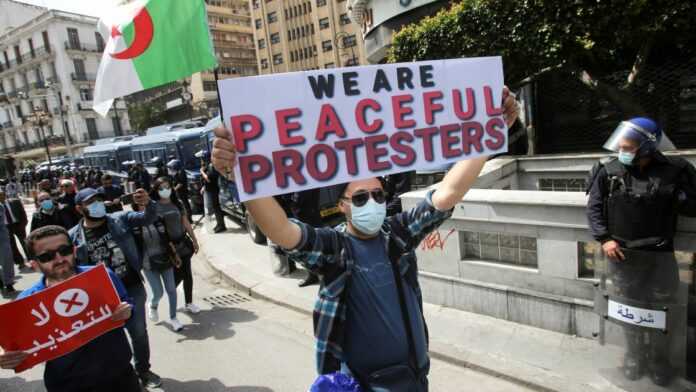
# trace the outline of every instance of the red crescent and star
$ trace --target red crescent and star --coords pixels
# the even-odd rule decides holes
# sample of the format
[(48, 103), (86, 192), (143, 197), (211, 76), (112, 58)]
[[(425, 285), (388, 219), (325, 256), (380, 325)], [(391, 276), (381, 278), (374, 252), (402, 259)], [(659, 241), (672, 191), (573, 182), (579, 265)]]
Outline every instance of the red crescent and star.
[[(149, 13), (145, 7), (142, 7), (137, 13), (133, 20), (134, 28), (134, 39), (130, 46), (122, 51), (115, 53), (110, 53), (111, 57), (121, 60), (127, 60), (138, 56), (145, 52), (151, 43), (153, 38), (154, 28), (152, 19)], [(116, 39), (122, 35), (122, 33), (117, 26), (113, 25), (110, 33), (111, 39)]]

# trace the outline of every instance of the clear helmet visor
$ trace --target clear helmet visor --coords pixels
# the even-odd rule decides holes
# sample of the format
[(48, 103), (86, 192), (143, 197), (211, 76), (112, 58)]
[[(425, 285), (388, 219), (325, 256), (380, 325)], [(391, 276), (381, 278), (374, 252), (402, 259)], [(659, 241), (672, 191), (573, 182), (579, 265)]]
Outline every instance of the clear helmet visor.
[(663, 131), (661, 138), (656, 138), (655, 135), (630, 122), (624, 121), (618, 126), (608, 139), (603, 146), (604, 149), (615, 152), (619, 152), (622, 146), (631, 146), (640, 147), (641, 143), (646, 142), (654, 142), (658, 151), (665, 151), (676, 150), (675, 146)]

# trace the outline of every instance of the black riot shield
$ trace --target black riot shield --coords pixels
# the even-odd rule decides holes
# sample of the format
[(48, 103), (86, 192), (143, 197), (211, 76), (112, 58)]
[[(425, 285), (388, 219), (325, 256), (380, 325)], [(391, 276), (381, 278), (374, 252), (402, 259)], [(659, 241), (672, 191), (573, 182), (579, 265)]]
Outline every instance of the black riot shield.
[(606, 260), (599, 272), (600, 282), (596, 287), (595, 310), (600, 316), (599, 340), (605, 355), (597, 361), (598, 371), (608, 381), (618, 388), (631, 392), (696, 391), (696, 387), (686, 380), (686, 350), (688, 285), (685, 278), (680, 276), (674, 253), (621, 249), (626, 259), (622, 261)]

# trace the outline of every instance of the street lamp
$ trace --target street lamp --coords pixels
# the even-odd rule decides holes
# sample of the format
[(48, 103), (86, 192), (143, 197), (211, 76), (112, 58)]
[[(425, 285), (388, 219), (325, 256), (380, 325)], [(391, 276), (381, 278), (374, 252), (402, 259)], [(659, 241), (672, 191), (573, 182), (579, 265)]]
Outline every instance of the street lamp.
[(52, 162), (50, 152), (48, 141), (46, 137), (43, 129), (44, 125), (48, 125), (48, 119), (50, 118), (50, 114), (39, 108), (34, 108), (34, 111), (26, 117), (29, 122), (38, 127), (40, 136), (43, 142), (45, 148), (48, 161), (49, 165), (49, 174), (50, 172), (50, 167), (52, 166)]
[[(64, 118), (64, 113), (68, 110), (65, 108), (69, 108), (69, 104), (65, 105), (62, 105), (57, 90), (59, 84), (49, 81), (45, 82), (45, 88), (52, 92), (52, 94), (32, 96), (30, 97), (27, 92), (22, 91), (18, 92), (18, 97), (22, 100), (27, 100), (31, 99), (53, 97), (55, 100), (60, 113), (61, 120), (60, 120), (65, 142), (67, 153), (72, 156), (73, 152), (72, 147), (72, 139), (70, 135), (69, 129), (66, 128), (66, 124)], [(69, 101), (69, 96), (66, 96), (66, 100)]]

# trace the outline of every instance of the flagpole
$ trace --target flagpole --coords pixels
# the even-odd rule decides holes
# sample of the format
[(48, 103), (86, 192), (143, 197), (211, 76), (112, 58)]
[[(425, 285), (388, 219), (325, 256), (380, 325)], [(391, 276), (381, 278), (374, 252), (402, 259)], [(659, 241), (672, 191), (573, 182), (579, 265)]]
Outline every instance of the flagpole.
[(218, 82), (219, 84), (219, 75), (218, 73), (219, 67), (214, 69), (214, 76), (216, 88), (218, 104), (219, 106), (219, 114), (221, 118), (221, 121), (224, 127), (224, 122), (223, 109), (221, 101), (221, 97)]

